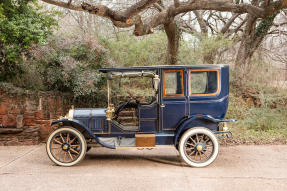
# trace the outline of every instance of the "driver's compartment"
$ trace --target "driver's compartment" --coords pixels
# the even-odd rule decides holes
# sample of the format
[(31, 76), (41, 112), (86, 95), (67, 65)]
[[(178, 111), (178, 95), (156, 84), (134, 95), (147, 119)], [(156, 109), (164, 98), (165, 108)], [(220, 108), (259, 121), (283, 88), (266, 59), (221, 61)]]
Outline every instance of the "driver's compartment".
[(113, 117), (110, 121), (112, 125), (116, 127), (122, 131), (142, 131), (141, 127), (147, 126), (151, 127), (147, 129), (145, 127), (145, 131), (150, 132), (156, 132), (157, 114), (157, 91), (154, 87), (154, 82), (152, 76), (157, 75), (154, 73), (150, 73), (153, 75), (147, 76), (141, 75), (141, 77), (139, 72), (137, 72), (138, 77), (133, 76), (137, 73), (128, 72), (133, 77), (130, 77), (126, 72), (122, 78), (122, 73), (120, 77), (113, 78), (111, 81), (111, 101), (115, 106)]

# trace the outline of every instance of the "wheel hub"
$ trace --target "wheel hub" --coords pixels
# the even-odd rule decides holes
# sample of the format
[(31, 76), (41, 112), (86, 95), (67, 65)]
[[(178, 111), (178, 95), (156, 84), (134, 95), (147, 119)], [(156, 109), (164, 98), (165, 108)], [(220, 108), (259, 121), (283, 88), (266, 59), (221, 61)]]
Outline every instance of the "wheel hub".
[(67, 143), (63, 143), (62, 148), (64, 151), (68, 151), (70, 149), (70, 145)]
[(206, 148), (204, 143), (199, 142), (199, 144), (198, 142), (195, 146), (195, 150), (198, 152), (200, 152), (204, 151), (205, 147)]
[(200, 144), (196, 146), (197, 151), (202, 151), (203, 150), (203, 146)]

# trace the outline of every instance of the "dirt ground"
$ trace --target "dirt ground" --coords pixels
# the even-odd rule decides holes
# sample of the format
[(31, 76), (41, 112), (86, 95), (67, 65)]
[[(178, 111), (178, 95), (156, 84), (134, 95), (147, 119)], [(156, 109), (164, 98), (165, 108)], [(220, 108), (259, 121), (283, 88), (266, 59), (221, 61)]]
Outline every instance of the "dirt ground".
[(258, 190), (262, 191), (266, 190), (287, 191), (287, 145), (241, 146), (221, 147), (219, 155), (215, 162), (210, 166), (203, 168), (192, 168), (185, 165), (180, 159), (178, 153), (175, 149), (164, 149), (142, 150), (133, 149), (117, 150), (113, 150), (102, 148), (95, 148), (89, 151), (85, 159), (79, 165), (72, 167), (63, 167), (55, 166), (48, 158), (46, 154), (44, 145), (37, 146), (9, 147), (0, 147), (0, 191), (21, 190), (64, 190), (68, 191), (75, 190), (141, 190), (145, 190), (149, 191), (158, 190), (222, 190)]

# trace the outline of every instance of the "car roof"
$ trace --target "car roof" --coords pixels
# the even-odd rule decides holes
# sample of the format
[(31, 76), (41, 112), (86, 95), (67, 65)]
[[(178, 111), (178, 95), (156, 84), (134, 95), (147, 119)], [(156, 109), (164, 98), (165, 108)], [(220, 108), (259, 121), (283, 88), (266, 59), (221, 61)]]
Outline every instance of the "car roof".
[(104, 73), (116, 71), (148, 71), (162, 69), (219, 69), (225, 67), (229, 67), (229, 65), (225, 65), (221, 64), (222, 65), (165, 65), (147, 66), (127, 67), (111, 68), (103, 68), (99, 69), (99, 71)]

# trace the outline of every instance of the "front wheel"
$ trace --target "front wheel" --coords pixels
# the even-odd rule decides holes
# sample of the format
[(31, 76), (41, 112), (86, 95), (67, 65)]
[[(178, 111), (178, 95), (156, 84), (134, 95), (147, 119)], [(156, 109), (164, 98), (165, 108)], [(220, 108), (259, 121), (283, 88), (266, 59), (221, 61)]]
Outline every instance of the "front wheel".
[(76, 129), (72, 127), (65, 127), (58, 129), (51, 133), (48, 138), (46, 146), (47, 153), (49, 157), (52, 161), (58, 165), (63, 166), (72, 166), (80, 162), (85, 157), (87, 145), (86, 141), (83, 135)]
[(207, 166), (213, 162), (216, 158), (218, 154), (219, 146), (217, 139), (213, 132), (206, 128), (202, 127), (196, 127), (186, 131), (182, 136), (179, 143), (179, 152), (182, 159), (189, 165), (193, 167), (203, 167)]

